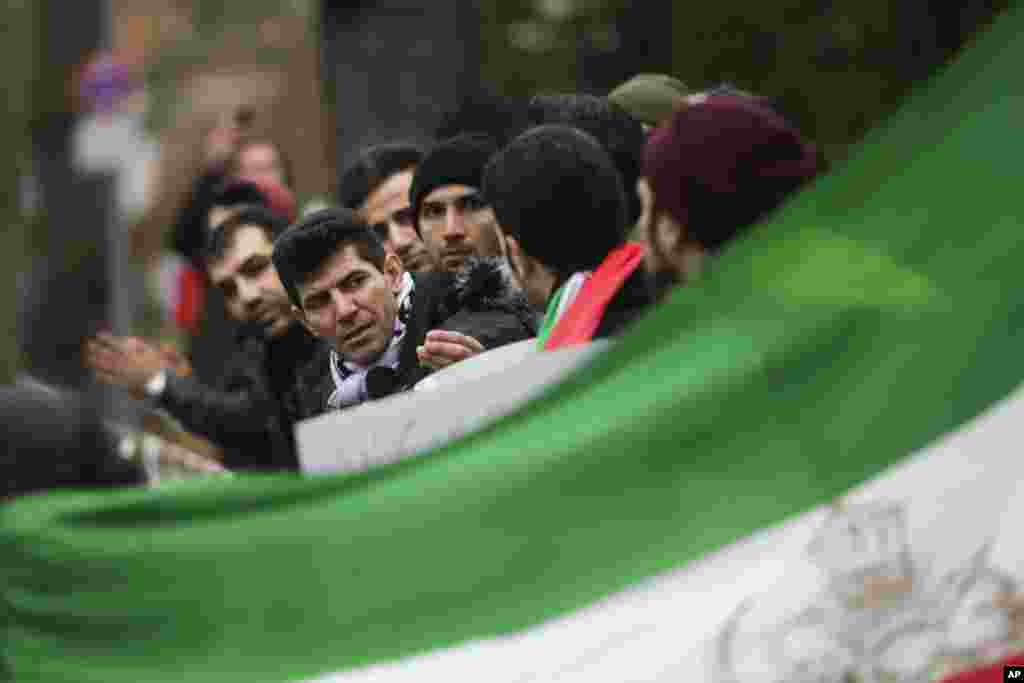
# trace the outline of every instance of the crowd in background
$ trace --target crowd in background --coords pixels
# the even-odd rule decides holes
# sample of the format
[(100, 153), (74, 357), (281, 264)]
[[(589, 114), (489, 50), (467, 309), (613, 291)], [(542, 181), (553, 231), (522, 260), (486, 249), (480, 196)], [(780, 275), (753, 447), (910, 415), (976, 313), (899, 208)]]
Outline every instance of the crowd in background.
[[(769, 99), (722, 84), (696, 93), (667, 75), (640, 74), (604, 96), (578, 93), (539, 94), (524, 102), (503, 98), (473, 103), (447, 115), (429, 146), (395, 139), (360, 151), (341, 175), (335, 206), (299, 206), (291, 186), (288, 150), (246, 131), (252, 111), (237, 111), (208, 135), (206, 165), (169, 233), (180, 262), (163, 284), (170, 318), (189, 340), (185, 349), (138, 337), (97, 334), (84, 347), (82, 360), (99, 381), (126, 389), (152, 411), (146, 433), (161, 438), (159, 457), (194, 473), (299, 470), (294, 427), (303, 420), (409, 390), (428, 375), (507, 344), (522, 343), (546, 352), (625, 334), (675, 287), (697, 286), (725, 249), (821, 172), (816, 150)], [(0, 423), (9, 443), (34, 438), (50, 414), (60, 414), (63, 430), (31, 443), (49, 456), (12, 464), (4, 496), (62, 485), (116, 485), (145, 482), (148, 475), (121, 435), (102, 429), (98, 417), (72, 398), (45, 387), (20, 386), (0, 397)]]

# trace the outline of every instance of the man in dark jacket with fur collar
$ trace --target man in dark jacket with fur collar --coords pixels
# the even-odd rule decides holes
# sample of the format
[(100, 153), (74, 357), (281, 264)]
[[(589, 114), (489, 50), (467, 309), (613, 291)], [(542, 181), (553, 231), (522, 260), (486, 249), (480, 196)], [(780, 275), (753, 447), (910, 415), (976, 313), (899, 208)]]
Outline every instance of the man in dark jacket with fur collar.
[(329, 342), (333, 349), (330, 365), (332, 389), (327, 405), (332, 408), (344, 408), (407, 389), (435, 369), (457, 362), (493, 347), (528, 338), (535, 333), (535, 317), (521, 294), (512, 285), (501, 259), (481, 260), (457, 276), (450, 273), (406, 274), (396, 256), (384, 248), (382, 241), (356, 213), (345, 209), (329, 209), (309, 215), (282, 235), (274, 245), (273, 261), (294, 306), (294, 312), (313, 334)]

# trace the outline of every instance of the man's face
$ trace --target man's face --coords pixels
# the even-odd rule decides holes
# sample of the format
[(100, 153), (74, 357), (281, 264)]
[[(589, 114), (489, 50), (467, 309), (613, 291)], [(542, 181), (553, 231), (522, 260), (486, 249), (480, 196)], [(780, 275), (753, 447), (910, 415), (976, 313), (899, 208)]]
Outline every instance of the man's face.
[(237, 167), (237, 175), (245, 177), (267, 177), (283, 185), (285, 181), (283, 167), (278, 153), (274, 146), (266, 143), (253, 143), (245, 146), (238, 152)]
[(653, 191), (646, 179), (642, 178), (637, 182), (637, 192), (640, 198), (642, 210), (636, 228), (640, 240), (646, 245), (644, 259), (649, 287), (656, 297), (662, 297), (673, 287), (683, 281), (684, 260), (679, 256), (682, 229), (664, 213), (655, 214)]
[(469, 256), (485, 257), (500, 256), (503, 252), (498, 226), (492, 210), (485, 202), (477, 189), (461, 185), (449, 185), (438, 188), (426, 196), (420, 207), (418, 219), (422, 238), (428, 250), (443, 270), (451, 272), (460, 269)]
[(415, 169), (409, 169), (391, 176), (378, 186), (367, 198), (360, 208), (360, 212), (366, 221), (383, 240), (386, 248), (397, 254), (406, 270), (413, 272), (435, 271), (436, 266), (433, 259), (415, 230), (412, 211), (409, 201), (409, 192)]
[(259, 321), (265, 324), (268, 336), (277, 336), (286, 330), (292, 321), (286, 293), (271, 260), (273, 246), (262, 228), (255, 226), (240, 226), (233, 236), (232, 241), (223, 257), (209, 265), (209, 274), (212, 282), (223, 294), (228, 313), (235, 319), (244, 322)]
[(314, 334), (330, 342), (338, 353), (346, 360), (364, 366), (372, 364), (387, 350), (393, 335), (398, 306), (397, 299), (401, 284), (402, 268), (397, 256), (388, 252), (383, 271), (360, 257), (354, 245), (347, 245), (332, 256), (312, 279), (297, 287), (306, 323)]

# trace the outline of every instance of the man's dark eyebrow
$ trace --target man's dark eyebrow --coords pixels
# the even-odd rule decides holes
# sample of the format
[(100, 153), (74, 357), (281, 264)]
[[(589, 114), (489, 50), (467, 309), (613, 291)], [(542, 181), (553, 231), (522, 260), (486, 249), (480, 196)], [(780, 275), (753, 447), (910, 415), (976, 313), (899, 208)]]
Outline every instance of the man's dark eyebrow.
[(253, 265), (254, 261), (259, 260), (265, 262), (271, 260), (267, 256), (258, 253), (254, 253), (247, 258), (242, 264), (240, 268), (244, 268), (249, 267)]
[(342, 278), (335, 283), (335, 286), (346, 284), (355, 277), (362, 275), (366, 275), (365, 269), (358, 266), (350, 271)]
[(358, 266), (351, 270), (342, 277), (333, 281), (328, 285), (319, 290), (307, 294), (302, 300), (304, 302), (314, 297), (319, 296), (346, 283), (355, 276), (360, 274), (365, 275), (365, 269)]

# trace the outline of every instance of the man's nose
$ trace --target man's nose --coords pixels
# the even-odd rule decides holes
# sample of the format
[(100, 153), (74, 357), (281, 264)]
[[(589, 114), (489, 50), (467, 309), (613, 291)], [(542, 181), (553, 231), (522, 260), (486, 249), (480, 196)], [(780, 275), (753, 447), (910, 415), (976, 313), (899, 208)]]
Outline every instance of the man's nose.
[(248, 308), (255, 308), (261, 303), (262, 297), (259, 287), (254, 283), (248, 281), (244, 278), (240, 278), (237, 285), (240, 301)]
[(347, 320), (352, 318), (358, 310), (354, 303), (351, 296), (343, 293), (337, 289), (331, 289), (332, 305), (338, 320)]
[(447, 207), (444, 236), (447, 240), (454, 241), (460, 240), (466, 237), (464, 218), (461, 211), (454, 206)]

